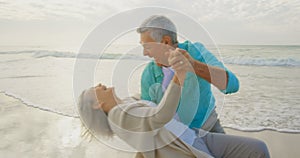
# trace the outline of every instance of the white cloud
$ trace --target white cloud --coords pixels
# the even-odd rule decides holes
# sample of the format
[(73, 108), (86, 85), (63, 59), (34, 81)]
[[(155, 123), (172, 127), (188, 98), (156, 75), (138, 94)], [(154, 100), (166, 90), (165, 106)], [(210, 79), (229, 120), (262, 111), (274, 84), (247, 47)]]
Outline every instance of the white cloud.
[(168, 7), (188, 14), (204, 22), (222, 19), (230, 20), (234, 21), (238, 20), (249, 21), (253, 21), (260, 20), (270, 24), (287, 23), (299, 23), (300, 11), (300, 2), (297, 0), (258, 0), (254, 1), (250, 0), (247, 1), (243, 0), (209, 0), (193, 1), (191, 0), (187, 1), (173, 0), (172, 3), (158, 0), (131, 0), (127, 1), (117, 0), (102, 1), (92, 0), (87, 1), (83, 0), (75, 0), (71, 1), (67, 0), (18, 0), (14, 1), (0, 1), (0, 19), (25, 20), (55, 18), (68, 18), (83, 19), (100, 16), (104, 14), (108, 15), (120, 11), (132, 8), (146, 6), (159, 6)]
[(53, 18), (61, 19), (66, 18), (64, 19), (70, 18), (82, 20), (92, 16), (104, 14), (109, 12), (114, 11), (107, 3), (96, 1), (92, 1), (76, 0), (72, 1), (64, 0), (26, 0), (24, 1), (20, 0), (15, 1), (0, 1), (1, 6), (0, 7), (0, 19), (19, 20), (47, 20)]
[(48, 21), (54, 20), (67, 21), (69, 20), (82, 22), (83, 21), (95, 25), (99, 23), (99, 19), (103, 19), (116, 13), (122, 11), (137, 7), (152, 6), (164, 7), (177, 10), (190, 16), (196, 19), (202, 24), (206, 26), (209, 26), (214, 29), (207, 29), (217, 32), (221, 32), (225, 30), (222, 28), (232, 28), (231, 33), (233, 36), (235, 30), (240, 30), (239, 34), (243, 32), (249, 32), (262, 33), (267, 32), (275, 34), (279, 32), (286, 32), (286, 34), (293, 35), (295, 40), (300, 34), (300, 0), (258, 0), (254, 1), (250, 0), (203, 0), (199, 1), (195, 0), (188, 0), (184, 1), (180, 0), (174, 0), (170, 2), (158, 0), (129, 0), (125, 1), (121, 0), (88, 0), (75, 0), (71, 1), (67, 0), (20, 0), (8, 1), (0, 0), (0, 20), (21, 21), (27, 21), (29, 22), (33, 20)]

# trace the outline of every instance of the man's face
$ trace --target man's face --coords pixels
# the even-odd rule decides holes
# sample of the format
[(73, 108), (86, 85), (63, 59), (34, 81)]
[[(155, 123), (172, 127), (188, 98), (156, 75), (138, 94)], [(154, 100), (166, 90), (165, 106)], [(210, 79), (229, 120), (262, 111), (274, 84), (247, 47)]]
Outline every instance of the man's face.
[(147, 31), (140, 34), (140, 42), (144, 48), (143, 53), (144, 56), (149, 56), (150, 58), (154, 58), (155, 61), (157, 65), (162, 66), (168, 66), (168, 51), (171, 49), (175, 49), (169, 45), (157, 42), (152, 39), (149, 31)]

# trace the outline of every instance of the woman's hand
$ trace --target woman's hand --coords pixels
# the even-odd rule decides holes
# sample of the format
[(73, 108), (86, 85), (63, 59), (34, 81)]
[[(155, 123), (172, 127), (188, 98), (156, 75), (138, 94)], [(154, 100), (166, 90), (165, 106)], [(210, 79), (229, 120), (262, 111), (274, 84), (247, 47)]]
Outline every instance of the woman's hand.
[[(168, 61), (170, 65), (174, 70), (175, 71), (175, 75), (177, 76), (180, 83), (183, 87), (183, 85), (185, 78), (187, 72), (194, 72), (194, 70), (191, 64), (189, 57), (190, 57), (188, 53), (184, 50), (177, 48), (174, 50), (170, 50), (169, 55)], [(187, 57), (185, 56), (188, 55)]]

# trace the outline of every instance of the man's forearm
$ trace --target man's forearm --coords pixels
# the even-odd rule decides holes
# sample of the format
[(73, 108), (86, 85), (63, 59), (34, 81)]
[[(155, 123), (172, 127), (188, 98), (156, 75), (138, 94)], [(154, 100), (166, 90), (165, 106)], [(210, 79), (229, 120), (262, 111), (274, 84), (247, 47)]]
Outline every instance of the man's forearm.
[(219, 89), (222, 90), (226, 89), (228, 80), (228, 78), (227, 74), (225, 70), (217, 67), (207, 65), (207, 64), (200, 62), (196, 60), (193, 60), (192, 63), (195, 73), (200, 77), (204, 79), (215, 86)]

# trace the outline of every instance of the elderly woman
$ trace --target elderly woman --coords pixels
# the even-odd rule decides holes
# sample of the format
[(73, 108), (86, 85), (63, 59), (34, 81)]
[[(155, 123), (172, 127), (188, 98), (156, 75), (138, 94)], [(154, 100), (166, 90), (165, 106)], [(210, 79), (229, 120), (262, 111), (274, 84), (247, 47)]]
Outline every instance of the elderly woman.
[[(220, 134), (214, 134), (208, 133), (202, 138), (198, 133), (203, 131), (195, 131), (180, 123), (172, 119), (176, 112), (180, 98), (181, 88), (187, 75), (192, 74), (187, 60), (177, 57), (181, 54), (176, 50), (171, 53), (169, 58), (169, 62), (176, 74), (173, 78), (165, 93), (163, 98), (157, 106), (149, 106), (148, 102), (140, 101), (127, 101), (119, 99), (115, 94), (113, 89), (100, 84), (85, 91), (81, 95), (79, 101), (79, 113), (84, 124), (93, 134), (109, 137), (115, 134), (138, 151), (135, 157), (181, 157), (179, 158), (189, 157), (269, 157), (267, 148), (263, 142), (253, 139), (239, 137)], [(184, 132), (176, 133), (176, 127), (185, 126)], [(184, 139), (181, 137), (189, 137), (193, 140)], [(168, 128), (165, 124), (169, 124)]]

